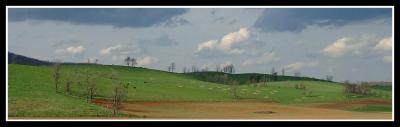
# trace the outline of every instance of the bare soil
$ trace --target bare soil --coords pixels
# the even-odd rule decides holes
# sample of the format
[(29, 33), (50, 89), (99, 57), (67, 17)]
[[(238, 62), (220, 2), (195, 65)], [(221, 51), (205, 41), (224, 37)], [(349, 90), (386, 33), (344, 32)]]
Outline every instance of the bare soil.
[[(360, 100), (360, 101), (325, 103), (319, 103), (303, 105), (285, 105), (273, 102), (242, 101), (232, 102), (180, 102), (168, 101), (146, 102), (127, 102), (123, 103), (123, 112), (131, 115), (140, 116), (147, 119), (322, 119), (320, 120), (329, 119), (391, 119), (392, 115), (391, 112), (362, 112), (344, 111), (343, 109), (351, 107), (369, 104), (391, 104), (390, 101), (374, 100)], [(109, 108), (111, 107), (111, 102), (106, 100), (95, 100), (94, 103)]]

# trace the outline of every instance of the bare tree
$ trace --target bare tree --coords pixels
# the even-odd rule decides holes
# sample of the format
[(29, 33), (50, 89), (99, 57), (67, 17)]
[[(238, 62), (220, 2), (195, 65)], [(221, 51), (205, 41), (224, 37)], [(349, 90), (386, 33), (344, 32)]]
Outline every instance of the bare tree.
[(230, 74), (234, 73), (235, 70), (233, 64), (229, 64), (231, 65), (227, 65), (223, 67), (222, 71), (226, 73), (232, 73)]
[(187, 71), (187, 67), (184, 67), (183, 69), (183, 73), (187, 73), (188, 69)]
[(303, 96), (311, 96), (312, 94), (312, 90), (308, 89), (303, 89)]
[(192, 65), (192, 69), (191, 67), (192, 72), (197, 72), (197, 67), (194, 65)]
[(171, 72), (174, 72), (175, 67), (175, 63), (171, 63), (170, 68)]
[(136, 60), (133, 56), (130, 61), (131, 61), (131, 66), (134, 67), (138, 64), (137, 63)]
[(271, 74), (272, 76), (275, 72), (276, 74), (274, 66), (271, 70)]
[(263, 81), (263, 86), (268, 86), (267, 82), (266, 73), (264, 76), (264, 81), (263, 79), (264, 83)]
[(271, 71), (272, 79), (273, 81), (277, 81), (278, 79), (278, 72), (275, 71), (275, 67), (272, 67)]
[(128, 67), (130, 64), (131, 58), (129, 56), (124, 59), (124, 60)]
[(282, 76), (286, 75), (285, 74), (285, 70), (286, 69), (282, 68)]
[(222, 84), (228, 84), (229, 82), (228, 83), (229, 79), (227, 74), (225, 74), (220, 77)]
[(58, 87), (60, 80), (60, 71), (61, 61), (59, 60), (55, 60), (54, 64), (53, 65), (53, 77), (55, 84), (55, 89), (57, 93), (58, 91)]
[(112, 104), (113, 109), (113, 113), (115, 116), (118, 112), (119, 114), (120, 109), (122, 109), (122, 103), (125, 98), (126, 90), (127, 86), (124, 86), (122, 82), (120, 81), (118, 77), (118, 74), (114, 69), (111, 76), (113, 80), (114, 89), (113, 87), (113, 91)]
[(120, 110), (124, 107), (122, 107), (122, 103), (125, 98), (124, 99), (125, 95), (125, 90), (122, 84), (122, 82), (117, 82), (114, 87), (113, 92), (113, 114), (115, 115), (120, 112), (118, 111)]
[(99, 63), (98, 62), (98, 59), (95, 59), (95, 64)]
[(235, 99), (238, 99), (239, 98), (238, 93), (238, 89), (239, 83), (235, 80), (230, 80), (229, 83), (231, 87), (231, 91), (232, 95)]
[(65, 92), (68, 94), (71, 94), (71, 87), (73, 82), (71, 76), (70, 78), (71, 74), (69, 73), (67, 73), (66, 80), (65, 88)]
[(202, 72), (207, 72), (208, 71), (208, 67), (206, 65), (202, 70)]
[(230, 66), (230, 72), (231, 74), (235, 73), (235, 69), (232, 63)]
[(90, 59), (88, 57), (87, 61), (88, 65), (90, 63)]
[(87, 102), (90, 102), (94, 97), (96, 93), (97, 85), (96, 79), (96, 75), (91, 73), (87, 70), (85, 70), (85, 74), (86, 90), (86, 94)]
[(350, 83), (347, 79), (344, 83), (345, 89), (344, 88), (344, 92), (348, 97), (352, 94), (359, 94), (366, 95), (371, 94), (370, 86), (369, 85), (365, 83), (358, 84)]
[(301, 77), (301, 73), (299, 72), (295, 72), (294, 75), (296, 77)]
[(326, 78), (327, 81), (333, 81), (333, 76), (331, 75), (327, 75)]
[(221, 70), (219, 63), (217, 66), (216, 64), (216, 72), (220, 72)]

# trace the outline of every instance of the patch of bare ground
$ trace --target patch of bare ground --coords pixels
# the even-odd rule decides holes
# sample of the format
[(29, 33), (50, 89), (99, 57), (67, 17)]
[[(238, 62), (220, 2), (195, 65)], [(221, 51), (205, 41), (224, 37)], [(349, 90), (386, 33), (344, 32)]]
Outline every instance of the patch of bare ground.
[[(140, 116), (147, 119), (391, 119), (391, 112), (376, 112), (370, 113), (346, 111), (337, 109), (337, 106), (348, 105), (341, 102), (328, 104), (317, 104), (306, 106), (287, 105), (271, 102), (244, 101), (228, 102), (185, 102), (163, 101), (158, 101), (156, 102), (127, 102), (123, 103), (123, 112), (131, 115)], [(349, 103), (358, 104), (372, 104), (381, 103), (388, 104), (388, 102), (379, 100), (364, 100), (362, 101), (357, 101)], [(109, 107), (111, 103), (105, 100), (96, 100), (95, 103), (102, 106)]]
[(392, 103), (390, 100), (372, 99), (367, 99), (363, 100), (356, 100), (342, 101), (327, 103), (320, 103), (306, 104), (302, 106), (312, 107), (321, 108), (332, 109), (336, 109), (343, 110), (353, 108), (360, 107), (368, 105), (392, 105)]

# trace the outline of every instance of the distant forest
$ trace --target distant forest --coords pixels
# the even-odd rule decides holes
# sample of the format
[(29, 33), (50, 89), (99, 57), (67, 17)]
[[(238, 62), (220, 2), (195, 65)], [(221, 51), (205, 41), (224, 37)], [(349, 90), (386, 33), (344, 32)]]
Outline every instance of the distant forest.
[(17, 54), (10, 52), (8, 52), (8, 64), (14, 64), (31, 65), (37, 66), (42, 65), (51, 65), (52, 63), (48, 61), (44, 61), (32, 58)]

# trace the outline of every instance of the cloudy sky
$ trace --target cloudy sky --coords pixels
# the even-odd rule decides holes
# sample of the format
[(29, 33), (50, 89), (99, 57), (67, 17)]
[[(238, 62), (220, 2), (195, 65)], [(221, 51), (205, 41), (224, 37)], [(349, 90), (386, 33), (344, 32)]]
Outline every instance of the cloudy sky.
[(106, 9), (94, 8), (89, 9), (81, 8), (48, 8), (44, 9), (36, 8), (8, 8), (8, 50), (15, 53), (43, 60), (61, 59), (67, 62), (83, 62), (89, 59), (98, 59), (100, 64), (124, 64), (123, 59), (127, 56), (138, 58), (138, 66), (156, 69), (167, 70), (168, 63), (175, 63), (180, 73), (183, 67), (195, 65), (199, 67), (206, 67), (213, 71), (217, 65), (234, 64), (237, 73), (255, 72), (260, 73), (270, 73), (273, 67), (280, 72), (283, 67), (286, 75), (292, 75), (296, 72), (300, 72), (304, 76), (324, 78), (328, 75), (333, 75), (335, 81), (349, 80), (354, 81), (361, 81), (392, 80), (392, 9), (382, 8), (244, 8), (131, 8)]

